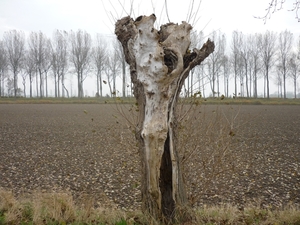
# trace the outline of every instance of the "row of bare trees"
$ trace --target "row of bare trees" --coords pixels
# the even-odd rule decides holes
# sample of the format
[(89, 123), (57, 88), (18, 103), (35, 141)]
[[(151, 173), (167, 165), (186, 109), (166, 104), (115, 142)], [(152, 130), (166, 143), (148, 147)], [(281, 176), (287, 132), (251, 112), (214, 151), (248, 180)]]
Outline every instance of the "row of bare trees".
[[(69, 97), (69, 91), (65, 84), (66, 77), (72, 74), (76, 74), (77, 82), (78, 97), (84, 97), (83, 85), (87, 76), (94, 76), (97, 90), (97, 96), (103, 96), (103, 84), (107, 84), (111, 94), (116, 94), (117, 76), (121, 77), (122, 83), (122, 96), (126, 96), (126, 73), (127, 69), (122, 49), (116, 40), (108, 41), (98, 33), (93, 40), (90, 34), (81, 30), (68, 32), (56, 30), (51, 39), (41, 32), (31, 32), (27, 39), (22, 31), (12, 30), (4, 33), (3, 39), (0, 43), (0, 96), (5, 96), (5, 88), (9, 96), (26, 95), (26, 85), (29, 85), (29, 96), (33, 98), (33, 89), (35, 84), (37, 96), (42, 97), (48, 97), (49, 89), (48, 80), (53, 79), (55, 97)], [(300, 39), (294, 40), (293, 34), (287, 30), (280, 33), (269, 31), (264, 33), (244, 34), (239, 31), (233, 31), (229, 42), (226, 35), (220, 31), (214, 31), (209, 35), (215, 44), (215, 51), (209, 56), (204, 64), (193, 69), (185, 84), (185, 96), (190, 96), (197, 92), (206, 93), (208, 88), (213, 97), (223, 94), (228, 97), (233, 89), (232, 97), (258, 97), (258, 84), (259, 80), (263, 81), (264, 87), (263, 93), (266, 98), (270, 98), (270, 82), (273, 81), (278, 86), (278, 97), (286, 98), (288, 80), (292, 81), (294, 97), (297, 98), (297, 85), (299, 74)], [(193, 32), (191, 49), (201, 46), (204, 36), (202, 32)], [(18, 81), (21, 77), (23, 88), (18, 88)]]
[[(53, 34), (52, 39), (48, 38), (43, 32), (31, 32), (26, 41), (24, 32), (20, 31), (12, 30), (4, 33), (2, 42), (0, 40), (0, 96), (4, 96), (5, 82), (7, 85), (7, 92), (9, 96), (17, 96), (23, 93), (26, 97), (26, 81), (29, 81), (29, 96), (33, 97), (34, 80), (38, 97), (48, 97), (48, 81), (50, 77), (54, 82), (54, 86), (55, 97), (69, 97), (69, 92), (65, 84), (66, 74), (76, 74), (77, 80), (78, 97), (83, 97), (83, 84), (88, 75), (95, 74), (97, 82), (97, 95), (101, 97), (103, 93), (102, 82), (108, 83), (111, 93), (116, 92), (116, 78), (122, 68), (123, 82), (123, 96), (125, 96), (125, 70), (125, 63), (122, 51), (119, 44), (115, 41), (111, 49), (109, 46), (107, 40), (98, 34), (93, 42), (90, 34), (81, 30), (68, 32), (56, 30)], [(22, 78), (23, 90), (18, 87), (18, 79)], [(105, 80), (103, 80), (103, 74), (105, 74)]]
[[(290, 79), (292, 81), (294, 89), (294, 97), (297, 98), (297, 84), (299, 76), (300, 38), (295, 42), (292, 32), (286, 30), (278, 34), (271, 31), (266, 31), (265, 33), (245, 34), (239, 31), (232, 32), (231, 39), (227, 47), (227, 39), (224, 33), (217, 31), (212, 32), (210, 36), (215, 44), (215, 50), (206, 60), (204, 64), (196, 68), (192, 73), (188, 81), (186, 81), (187, 89), (187, 95), (192, 95), (194, 90), (200, 90), (203, 94), (206, 84), (208, 83), (213, 97), (220, 95), (221, 84), (223, 80), (223, 92), (226, 97), (230, 96), (229, 91), (230, 79), (233, 86), (233, 97), (258, 97), (258, 81), (262, 79), (264, 86), (264, 97), (270, 98), (270, 83), (271, 79), (278, 86), (278, 97), (286, 98), (287, 88), (287, 80)], [(200, 43), (203, 38), (203, 33), (194, 34), (193, 39), (194, 43)], [(197, 79), (195, 80), (195, 73)]]

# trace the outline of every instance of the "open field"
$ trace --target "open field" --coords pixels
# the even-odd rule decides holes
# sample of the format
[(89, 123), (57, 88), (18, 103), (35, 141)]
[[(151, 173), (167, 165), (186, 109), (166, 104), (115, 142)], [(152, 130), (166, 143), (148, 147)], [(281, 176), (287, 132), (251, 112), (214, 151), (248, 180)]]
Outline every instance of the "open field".
[[(99, 104), (0, 104), (0, 187), (22, 195), (33, 192), (66, 191), (71, 193), (77, 199), (93, 197), (96, 205), (104, 206), (108, 204), (127, 209), (137, 209), (140, 204), (140, 196), (139, 192), (140, 178), (139, 156), (135, 148), (134, 139), (119, 115), (115, 105)], [(232, 203), (242, 207), (246, 204), (254, 203), (264, 207), (279, 208), (288, 204), (300, 205), (300, 106), (294, 105), (283, 105), (279, 106), (271, 105), (206, 105), (195, 108), (193, 127), (186, 129), (192, 134), (185, 133), (190, 137), (199, 137), (192, 140), (184, 139), (183, 148), (190, 146), (196, 146), (196, 150), (186, 162), (185, 169), (187, 174), (186, 179), (190, 199), (194, 206), (198, 206), (223, 203)], [(220, 148), (222, 157), (218, 152)], [(188, 149), (182, 149), (182, 153)]]
[[(97, 97), (99, 98), (94, 97), (78, 98), (74, 97), (70, 98), (55, 98), (51, 97), (47, 98), (26, 98), (20, 97), (16, 98), (12, 97), (8, 98), (9, 97), (0, 97), (0, 104), (60, 104), (100, 104), (120, 102), (125, 103), (133, 103), (136, 101), (134, 97)], [(231, 98), (225, 98), (221, 100), (221, 97), (217, 97), (213, 98), (212, 97), (206, 98), (200, 98), (197, 94), (196, 99), (202, 102), (202, 104), (211, 104), (215, 105), (226, 104), (241, 105), (239, 104), (248, 105), (246, 104), (255, 105), (300, 105), (300, 98), (294, 99), (272, 98), (266, 99), (268, 98), (252, 98), (240, 97), (235, 99)], [(190, 98), (183, 98), (182, 100), (188, 103), (195, 97)]]

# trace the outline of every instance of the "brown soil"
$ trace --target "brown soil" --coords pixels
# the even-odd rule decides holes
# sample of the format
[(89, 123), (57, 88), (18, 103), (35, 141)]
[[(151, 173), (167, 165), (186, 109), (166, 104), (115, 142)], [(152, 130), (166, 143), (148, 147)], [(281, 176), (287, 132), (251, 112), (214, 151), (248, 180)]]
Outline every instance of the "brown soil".
[[(131, 134), (121, 122), (125, 120), (118, 115), (115, 105), (76, 104), (0, 104), (0, 188), (12, 190), (17, 194), (24, 194), (36, 191), (69, 191), (77, 198), (91, 196), (99, 206), (109, 202), (114, 203), (121, 208), (134, 209), (139, 208), (140, 202), (139, 188), (140, 182), (140, 170), (139, 157)], [(224, 203), (228, 202), (241, 205), (255, 201), (265, 206), (280, 207), (290, 203), (300, 205), (300, 106), (278, 106), (250, 105), (248, 106), (202, 106), (198, 117), (205, 121), (212, 114), (218, 112), (225, 122), (229, 124), (234, 123), (225, 135), (232, 136), (231, 155), (225, 162), (215, 160), (214, 164), (221, 165), (217, 172), (211, 171), (214, 166), (207, 166), (203, 160), (208, 153), (200, 149), (208, 149), (210, 142), (203, 141), (195, 154), (191, 157), (186, 166), (189, 197), (194, 205)], [(199, 129), (199, 136), (204, 136)]]

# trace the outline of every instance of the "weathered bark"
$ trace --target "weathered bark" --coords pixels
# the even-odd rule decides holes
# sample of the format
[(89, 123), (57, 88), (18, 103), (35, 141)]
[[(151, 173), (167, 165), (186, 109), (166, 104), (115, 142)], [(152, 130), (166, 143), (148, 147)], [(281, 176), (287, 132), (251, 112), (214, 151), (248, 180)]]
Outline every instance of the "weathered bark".
[(138, 103), (140, 115), (139, 123), (136, 128), (136, 137), (140, 145), (140, 150), (142, 169), (142, 210), (151, 215), (154, 219), (167, 222), (171, 221), (180, 214), (180, 209), (187, 206), (187, 201), (178, 153), (176, 147), (176, 120), (175, 109), (178, 97), (185, 79), (187, 78), (190, 70), (201, 63), (214, 49), (214, 43), (209, 40), (203, 46), (200, 50), (194, 48), (193, 52), (188, 51), (190, 43), (190, 32), (192, 28), (186, 21), (179, 25), (171, 23), (162, 26), (158, 32), (153, 26), (157, 17), (153, 14), (149, 16), (140, 16), (135, 21), (128, 16), (117, 21), (115, 31), (116, 34), (123, 47), (126, 61), (130, 66), (130, 71), (131, 79), (134, 85), (134, 94)]

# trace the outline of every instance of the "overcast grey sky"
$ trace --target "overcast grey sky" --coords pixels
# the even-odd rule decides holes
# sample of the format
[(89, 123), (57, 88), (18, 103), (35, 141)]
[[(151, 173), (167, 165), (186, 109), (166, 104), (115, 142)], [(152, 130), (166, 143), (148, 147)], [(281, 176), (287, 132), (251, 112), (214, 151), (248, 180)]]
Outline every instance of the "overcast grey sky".
[[(85, 30), (93, 35), (97, 33), (108, 34), (112, 34), (114, 30), (114, 18), (125, 16), (130, 10), (130, 2), (133, 2), (134, 16), (145, 15), (152, 14), (154, 9), (160, 24), (167, 22), (163, 0), (59, 0), (0, 0), (0, 36), (6, 31), (12, 29), (22, 30), (28, 33), (32, 31), (41, 31), (50, 36), (55, 29), (59, 29), (68, 31), (72, 29), (76, 30), (80, 29)], [(294, 33), (296, 37), (299, 33), (298, 29), (299, 24), (295, 18), (295, 12), (287, 12), (292, 6), (293, 0), (288, 0), (285, 4), (283, 9), (275, 14), (264, 24), (262, 20), (256, 19), (253, 16), (263, 16), (270, 0), (203, 0), (197, 16), (197, 21), (194, 25), (199, 32), (202, 28), (207, 35), (213, 30), (221, 29), (221, 32), (230, 33), (234, 30), (239, 30), (245, 33), (265, 32), (266, 29), (280, 32), (287, 29)], [(169, 0), (167, 3), (170, 21), (179, 23), (187, 18), (188, 10), (190, 1), (186, 0)], [(194, 12), (197, 6), (200, 0), (195, 0)]]
[[(162, 24), (168, 22), (166, 14), (164, 0), (57, 0), (0, 0), (0, 40), (5, 31), (14, 29), (24, 31), (27, 37), (31, 31), (41, 31), (51, 38), (53, 31), (57, 29), (66, 31), (82, 29), (86, 31), (95, 37), (96, 33), (102, 34), (108, 37), (113, 37), (115, 20), (127, 15), (130, 11), (130, 3), (133, 2), (133, 11), (132, 15), (134, 18), (140, 15), (149, 15), (154, 12), (157, 17), (157, 28)], [(283, 9), (276, 13), (264, 24), (263, 20), (255, 19), (254, 16), (261, 16), (265, 15), (265, 10), (271, 0), (202, 0), (201, 6), (196, 17), (195, 16), (189, 21), (197, 31), (203, 30), (208, 37), (212, 30), (220, 30), (226, 34), (230, 39), (230, 35), (235, 29), (246, 33), (263, 33), (268, 30), (280, 32), (286, 29), (292, 32), (295, 40), (299, 37), (299, 24), (295, 17), (295, 12), (288, 11), (292, 6), (293, 0), (287, 0), (283, 7)], [(170, 21), (177, 23), (187, 20), (190, 0), (168, 0), (167, 5)], [(89, 95), (94, 95), (96, 87), (91, 77), (89, 88)], [(200, 0), (194, 0), (195, 4), (193, 9), (193, 13), (197, 12), (197, 7)], [(276, 91), (276, 87), (271, 80), (271, 92)], [(70, 79), (70, 85), (75, 86), (75, 82)], [(227, 41), (229, 47), (230, 40)], [(84, 89), (88, 86), (84, 84)]]

